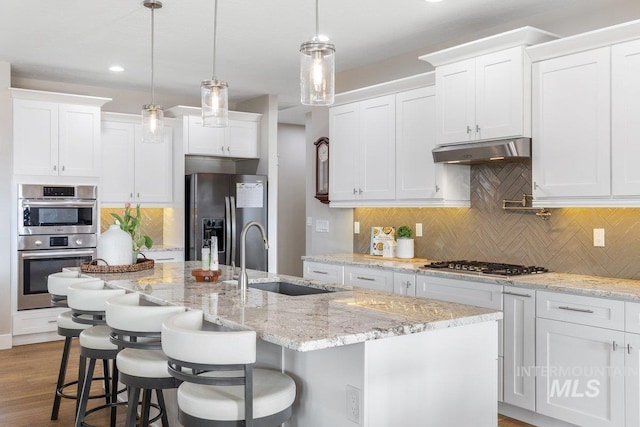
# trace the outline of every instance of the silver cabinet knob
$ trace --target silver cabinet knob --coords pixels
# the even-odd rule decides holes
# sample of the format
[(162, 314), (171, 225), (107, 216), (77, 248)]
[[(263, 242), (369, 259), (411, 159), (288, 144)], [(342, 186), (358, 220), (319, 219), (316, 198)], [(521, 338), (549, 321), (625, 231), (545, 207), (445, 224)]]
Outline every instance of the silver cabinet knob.
[(44, 243), (40, 240), (36, 240), (34, 243), (34, 245), (38, 247), (42, 245)]
[(76, 239), (75, 241), (76, 245), (80, 246), (81, 244), (82, 246), (83, 241), (80, 239)]

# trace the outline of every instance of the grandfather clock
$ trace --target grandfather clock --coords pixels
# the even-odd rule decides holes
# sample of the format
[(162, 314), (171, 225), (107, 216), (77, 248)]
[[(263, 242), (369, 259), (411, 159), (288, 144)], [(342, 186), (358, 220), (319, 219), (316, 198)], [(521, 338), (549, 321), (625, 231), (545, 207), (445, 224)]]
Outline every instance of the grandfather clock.
[(316, 191), (315, 198), (325, 204), (329, 204), (329, 138), (325, 137), (322, 137), (313, 143), (316, 147)]

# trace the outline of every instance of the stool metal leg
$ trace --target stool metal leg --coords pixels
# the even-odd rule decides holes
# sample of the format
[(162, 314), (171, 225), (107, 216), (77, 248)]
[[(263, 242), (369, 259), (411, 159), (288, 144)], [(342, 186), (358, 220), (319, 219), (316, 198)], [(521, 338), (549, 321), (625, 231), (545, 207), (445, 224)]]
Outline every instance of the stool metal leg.
[(110, 427), (116, 427), (117, 406), (116, 408), (118, 389), (118, 371), (115, 358), (113, 359), (111, 369), (111, 391), (110, 398), (111, 404)]
[(169, 427), (168, 417), (167, 414), (166, 407), (163, 395), (162, 389), (156, 389), (156, 395), (159, 406), (162, 413), (162, 417), (161, 418), (163, 427)]
[(140, 393), (140, 389), (136, 388), (130, 387), (128, 393), (128, 400), (127, 417), (125, 427), (135, 427), (136, 425), (137, 410)]
[(102, 359), (103, 373), (104, 380), (105, 398), (105, 404), (109, 405), (110, 401), (110, 392), (111, 394), (110, 386), (109, 377), (110, 379), (109, 368), (108, 359)]
[(143, 404), (141, 410), (141, 420), (140, 427), (148, 426), (149, 420), (151, 401), (151, 394), (152, 390), (148, 389), (144, 389), (143, 394)]
[(97, 359), (91, 358), (89, 360), (88, 368), (84, 377), (82, 389), (82, 392), (80, 396), (80, 400), (75, 422), (75, 427), (81, 427), (84, 420), (89, 395), (93, 376), (93, 372), (95, 368), (96, 360)]
[(64, 383), (67, 368), (71, 345), (72, 337), (66, 337), (65, 340), (61, 362), (60, 367), (59, 374), (56, 387), (54, 399), (54, 403), (51, 415), (51, 420), (57, 420), (62, 396), (60, 395), (60, 391)]
[(75, 407), (76, 414), (78, 413), (80, 401), (80, 398), (84, 384), (84, 381), (86, 373), (86, 356), (81, 355), (79, 359), (78, 378), (76, 396), (77, 396), (76, 403), (76, 409)]

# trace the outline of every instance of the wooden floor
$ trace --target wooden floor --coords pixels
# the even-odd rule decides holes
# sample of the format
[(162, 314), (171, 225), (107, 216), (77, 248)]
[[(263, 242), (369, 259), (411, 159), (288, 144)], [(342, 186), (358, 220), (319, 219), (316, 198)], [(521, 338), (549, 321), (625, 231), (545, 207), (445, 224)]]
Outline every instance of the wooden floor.
[[(50, 421), (54, 391), (61, 357), (63, 341), (47, 343), (17, 346), (9, 350), (0, 350), (0, 427), (62, 427), (73, 426), (75, 416), (74, 411), (75, 402), (66, 398), (62, 400), (58, 421)], [(78, 349), (76, 339), (74, 342), (67, 382), (75, 378), (75, 371), (78, 359)], [(97, 426), (108, 426), (108, 414), (104, 411), (99, 411), (86, 421)], [(498, 426), (503, 427), (526, 427), (530, 425), (500, 415)], [(120, 408), (118, 426), (123, 426), (124, 408)], [(90, 407), (96, 406), (104, 400), (91, 400)]]

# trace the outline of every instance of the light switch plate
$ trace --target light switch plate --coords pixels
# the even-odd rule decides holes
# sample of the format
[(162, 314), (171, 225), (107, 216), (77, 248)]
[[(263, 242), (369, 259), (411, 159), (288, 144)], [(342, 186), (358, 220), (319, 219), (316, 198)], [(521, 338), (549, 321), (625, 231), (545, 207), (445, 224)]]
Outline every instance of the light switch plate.
[(423, 230), (422, 223), (416, 223), (415, 232), (415, 236), (418, 237), (422, 237), (423, 235)]
[(309, 215), (306, 219), (306, 226), (312, 226), (313, 224), (313, 218), (310, 216)]
[(354, 234), (360, 234), (360, 223), (357, 221), (355, 221), (354, 224)]
[(327, 220), (316, 220), (315, 225), (315, 231), (321, 233), (328, 233), (329, 231), (329, 221)]
[(605, 229), (601, 228), (594, 228), (593, 231), (593, 243), (594, 247), (605, 247)]

